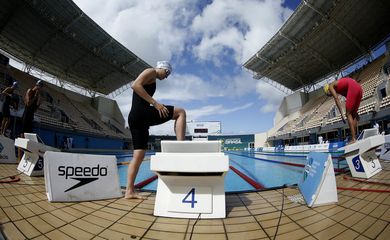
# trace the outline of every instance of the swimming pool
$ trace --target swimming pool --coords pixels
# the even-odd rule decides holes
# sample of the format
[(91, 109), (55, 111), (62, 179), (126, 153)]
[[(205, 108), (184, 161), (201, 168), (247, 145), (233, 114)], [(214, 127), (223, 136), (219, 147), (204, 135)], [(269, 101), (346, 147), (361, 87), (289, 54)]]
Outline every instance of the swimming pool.
[[(260, 184), (264, 189), (281, 187), (286, 184), (287, 185), (297, 184), (302, 175), (303, 167), (306, 162), (306, 157), (302, 156), (298, 157), (294, 156), (293, 158), (285, 156), (262, 155), (258, 153), (248, 152), (225, 152), (229, 157), (231, 167), (225, 177), (225, 192), (229, 193), (238, 192), (246, 192), (258, 190), (256, 188), (241, 177), (242, 174), (246, 176), (254, 182)], [(150, 153), (142, 163), (138, 174), (135, 183), (139, 183), (154, 176), (154, 172), (150, 171)], [(127, 165), (118, 165), (121, 186), (126, 188)], [(157, 187), (157, 180), (155, 180), (141, 188), (142, 190), (149, 191), (155, 191)], [(132, 155), (123, 155), (121, 156), (117, 156), (119, 162), (124, 162), (131, 161)], [(333, 160), (334, 166), (337, 169), (338, 160)], [(234, 169), (241, 173), (239, 176)], [(346, 163), (342, 163), (342, 167), (346, 165)]]

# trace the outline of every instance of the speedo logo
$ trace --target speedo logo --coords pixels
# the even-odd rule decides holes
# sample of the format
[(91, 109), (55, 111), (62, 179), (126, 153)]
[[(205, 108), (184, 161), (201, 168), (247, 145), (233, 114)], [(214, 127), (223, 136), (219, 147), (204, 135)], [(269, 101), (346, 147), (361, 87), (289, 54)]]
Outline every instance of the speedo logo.
[(108, 172), (108, 168), (106, 167), (102, 167), (101, 168), (99, 164), (95, 167), (83, 167), (63, 166), (59, 166), (58, 168), (59, 174), (57, 175), (61, 176), (65, 176), (65, 179), (69, 179), (67, 178), (73, 179), (79, 181), (78, 183), (64, 191), (65, 192), (75, 189), (94, 181), (98, 180), (100, 176), (107, 176)]

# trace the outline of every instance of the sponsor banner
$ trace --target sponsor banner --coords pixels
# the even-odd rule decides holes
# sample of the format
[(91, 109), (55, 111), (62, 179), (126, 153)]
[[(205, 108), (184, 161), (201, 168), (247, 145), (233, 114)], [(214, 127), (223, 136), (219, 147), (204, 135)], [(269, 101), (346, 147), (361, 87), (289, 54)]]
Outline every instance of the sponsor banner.
[(329, 152), (336, 151), (340, 150), (338, 149), (345, 146), (345, 142), (340, 141), (342, 142), (337, 142), (329, 143)]
[(44, 156), (44, 166), (46, 190), (48, 199), (50, 201), (62, 202), (98, 200), (102, 199), (117, 198), (122, 196), (119, 180), (116, 157), (112, 155), (100, 155), (82, 154), (55, 152), (47, 151)]
[(11, 139), (4, 136), (0, 135), (0, 163), (16, 163), (15, 150), (14, 144), (14, 140)]
[(298, 184), (298, 186), (306, 202), (309, 207), (313, 207), (326, 204), (335, 203), (338, 201), (336, 183), (332, 160), (330, 154), (317, 152), (310, 152), (308, 156), (307, 155), (307, 160), (302, 177)]
[(224, 144), (228, 145), (229, 144), (242, 144), (241, 138), (232, 138), (228, 139), (225, 139), (225, 140)]

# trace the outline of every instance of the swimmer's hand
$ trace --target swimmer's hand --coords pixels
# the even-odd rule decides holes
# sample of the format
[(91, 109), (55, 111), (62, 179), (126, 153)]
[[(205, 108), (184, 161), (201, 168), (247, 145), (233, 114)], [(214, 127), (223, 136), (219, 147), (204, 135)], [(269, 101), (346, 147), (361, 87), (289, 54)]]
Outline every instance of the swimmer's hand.
[(169, 111), (164, 105), (159, 103), (156, 100), (155, 102), (154, 100), (153, 105), (158, 111), (161, 118), (167, 118), (169, 115)]

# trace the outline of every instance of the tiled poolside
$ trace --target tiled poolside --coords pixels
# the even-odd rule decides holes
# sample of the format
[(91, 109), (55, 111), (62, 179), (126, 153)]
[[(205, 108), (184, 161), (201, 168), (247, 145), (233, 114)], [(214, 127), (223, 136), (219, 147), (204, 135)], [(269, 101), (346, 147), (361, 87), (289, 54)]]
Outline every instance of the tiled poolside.
[[(291, 188), (240, 194), (230, 194), (226, 196), (227, 212), (227, 218), (210, 220), (178, 219), (158, 217), (153, 216), (155, 193), (144, 193), (149, 196), (147, 200), (131, 200), (119, 199), (74, 203), (51, 203), (47, 201), (43, 177), (31, 177), (20, 175), (21, 180), (17, 182), (0, 184), (0, 217), (1, 229), (4, 239), (149, 239), (240, 239), (274, 239), (277, 230), (276, 239), (343, 239), (390, 239), (390, 192), (351, 191), (351, 190), (338, 191), (339, 203), (331, 205), (310, 208), (299, 201), (299, 191), (295, 188)], [(337, 175), (337, 187), (376, 189), (390, 191), (390, 162), (381, 162), (384, 170), (369, 180), (387, 183), (382, 185), (357, 182), (343, 178), (349, 173)], [(0, 169), (0, 178), (12, 175), (18, 174), (15, 164), (1, 164)], [(283, 211), (279, 224), (279, 217), (283, 206)]]

